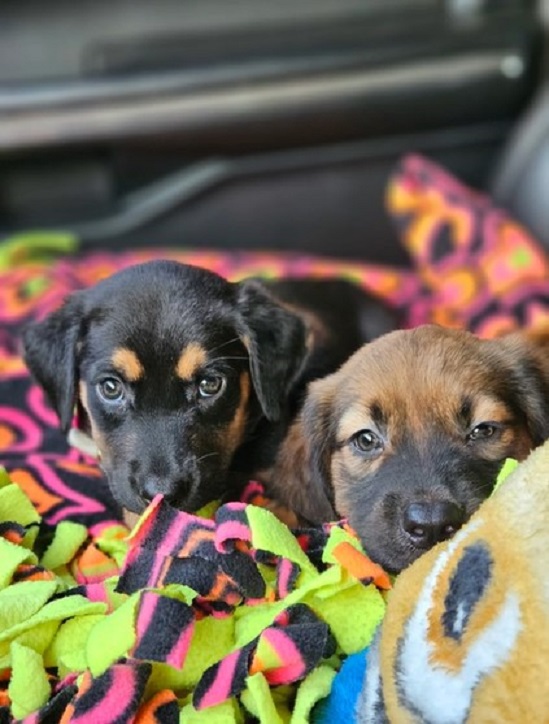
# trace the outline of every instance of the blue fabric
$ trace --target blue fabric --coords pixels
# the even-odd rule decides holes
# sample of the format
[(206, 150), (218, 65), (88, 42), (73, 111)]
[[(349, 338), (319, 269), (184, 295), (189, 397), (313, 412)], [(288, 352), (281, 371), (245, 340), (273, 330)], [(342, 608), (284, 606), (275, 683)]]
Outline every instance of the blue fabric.
[(346, 658), (340, 670), (335, 677), (330, 694), (316, 706), (312, 718), (313, 724), (334, 724), (334, 722), (354, 722), (355, 707), (363, 686), (366, 669), (366, 657), (368, 649), (366, 648)]

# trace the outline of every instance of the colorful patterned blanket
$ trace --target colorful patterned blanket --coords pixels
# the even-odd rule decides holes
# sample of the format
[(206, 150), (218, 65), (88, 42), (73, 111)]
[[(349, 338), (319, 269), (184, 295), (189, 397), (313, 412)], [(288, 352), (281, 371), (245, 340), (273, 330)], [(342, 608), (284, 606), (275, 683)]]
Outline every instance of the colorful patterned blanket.
[[(141, 702), (155, 689), (153, 668), (142, 667), (151, 663), (150, 640), (136, 654), (137, 638), (115, 652), (121, 656), (103, 659), (100, 667), (71, 649), (70, 625), (65, 631), (63, 640), (72, 652), (48, 658), (62, 622), (76, 620), (63, 606), (74, 605), (77, 594), (88, 624), (97, 623), (97, 616), (116, 614), (120, 596), (129, 596), (134, 603), (124, 609), (145, 637), (151, 620), (169, 621), (178, 601), (188, 612), (181, 615), (197, 621), (224, 620), (223, 615), (234, 623), (241, 614), (196, 606), (197, 580), (162, 579), (162, 603), (144, 595), (142, 586), (159, 585), (157, 580), (134, 578), (129, 587), (113, 594), (113, 585), (106, 583), (118, 575), (129, 545), (142, 566), (151, 528), (144, 524), (133, 543), (128, 543), (116, 508), (94, 462), (68, 446), (41, 391), (30, 380), (19, 355), (19, 333), (26, 321), (43, 316), (56, 307), (68, 293), (91, 284), (127, 265), (162, 256), (213, 269), (233, 280), (247, 275), (344, 276), (355, 280), (402, 312), (406, 326), (432, 322), (468, 328), (485, 337), (520, 326), (534, 326), (547, 320), (549, 307), (549, 267), (546, 256), (529, 234), (501, 210), (494, 208), (488, 198), (465, 187), (432, 163), (413, 155), (405, 158), (387, 187), (387, 210), (394, 219), (396, 231), (411, 256), (410, 270), (383, 267), (310, 256), (153, 249), (144, 252), (78, 253), (77, 241), (62, 235), (28, 235), (6, 241), (0, 246), (0, 462), (16, 485), (3, 481), (4, 504), (0, 497), (0, 543), (5, 540), (16, 564), (0, 569), (0, 595), (14, 596), (14, 586), (44, 584), (42, 596), (29, 605), (40, 624), (55, 620), (59, 626), (46, 647), (31, 646), (19, 614), (3, 622), (0, 597), (0, 681), (4, 670), (6, 712), (14, 694), (22, 707), (14, 715), (28, 714), (46, 701), (52, 707), (52, 694), (63, 692), (62, 702), (47, 721), (77, 721), (75, 703), (86, 691), (99, 687), (100, 692), (129, 680), (139, 683), (137, 701)], [(361, 579), (367, 559), (355, 560), (353, 564), (343, 564), (317, 551), (327, 551), (332, 531), (316, 542), (317, 559), (309, 560), (311, 531), (298, 547), (310, 562), (302, 566), (298, 577), (290, 564), (277, 564), (293, 558), (267, 548), (267, 562), (255, 553), (264, 549), (254, 543), (253, 524), (240, 522), (242, 536), (235, 536), (236, 568), (225, 570), (229, 578), (250, 569), (250, 560), (263, 581), (245, 593), (232, 591), (241, 601), (274, 596), (285, 612), (282, 619), (258, 617), (253, 629), (256, 636), (232, 641), (234, 651), (250, 646), (241, 660), (237, 654), (226, 665), (245, 687), (237, 693), (230, 689), (224, 704), (240, 717), (243, 697), (257, 702), (246, 709), (262, 721), (275, 721), (261, 710), (261, 705), (282, 712), (290, 699), (295, 704), (295, 688), (289, 700), (283, 687), (306, 676), (303, 660), (295, 664), (294, 677), (279, 679), (264, 676), (265, 668), (242, 666), (242, 662), (278, 658), (280, 664), (293, 660), (287, 632), (328, 623), (325, 647), (308, 672), (317, 672), (321, 662), (336, 669), (342, 656), (355, 650), (336, 636), (337, 616), (331, 618), (324, 608), (315, 610), (310, 601), (297, 594), (306, 579), (338, 569), (330, 583), (332, 593), (346, 589), (342, 582), (352, 580), (367, 591), (378, 591), (372, 575)], [(43, 696), (29, 699), (19, 671), (36, 671)], [(168, 641), (176, 657), (159, 663), (168, 681), (171, 675), (166, 673), (190, 643), (185, 637)], [(9, 501), (19, 493), (32, 503), (22, 521)], [(219, 672), (210, 672), (201, 690), (207, 702)], [(183, 689), (194, 689), (199, 679), (171, 689), (181, 707)], [(185, 568), (185, 546), (165, 552)], [(43, 618), (47, 606), (59, 607), (61, 618)], [(132, 562), (127, 558), (122, 581), (132, 580)], [(205, 524), (206, 538), (224, 524)], [(155, 709), (142, 721), (164, 721)], [(356, 549), (356, 541), (338, 525), (335, 528), (350, 537), (345, 542)], [(211, 546), (203, 557), (212, 564)], [(109, 640), (108, 626), (99, 648)], [(61, 603), (71, 590), (71, 604)], [(175, 594), (172, 585), (187, 586)], [(77, 681), (75, 676), (85, 669), (88, 673)], [(280, 650), (273, 640), (286, 641)], [(367, 643), (367, 637), (357, 638), (361, 646)], [(252, 685), (253, 673), (263, 673)], [(60, 671), (70, 678), (61, 682)], [(223, 627), (216, 623), (216, 637)]]

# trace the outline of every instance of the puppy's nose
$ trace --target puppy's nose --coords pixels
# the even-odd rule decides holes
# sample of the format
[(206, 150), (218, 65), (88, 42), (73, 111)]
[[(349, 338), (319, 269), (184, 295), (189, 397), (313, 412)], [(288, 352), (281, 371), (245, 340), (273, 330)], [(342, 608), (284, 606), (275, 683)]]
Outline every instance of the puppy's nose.
[(167, 478), (158, 476), (148, 476), (143, 484), (142, 495), (149, 503), (156, 495), (162, 494), (167, 502), (172, 502), (178, 498), (183, 496), (187, 486), (183, 480), (171, 480)]
[(441, 501), (431, 502), (412, 502), (404, 512), (403, 527), (406, 532), (416, 547), (428, 549), (437, 543), (451, 537), (465, 523), (465, 514), (463, 509), (453, 502), (447, 501)]

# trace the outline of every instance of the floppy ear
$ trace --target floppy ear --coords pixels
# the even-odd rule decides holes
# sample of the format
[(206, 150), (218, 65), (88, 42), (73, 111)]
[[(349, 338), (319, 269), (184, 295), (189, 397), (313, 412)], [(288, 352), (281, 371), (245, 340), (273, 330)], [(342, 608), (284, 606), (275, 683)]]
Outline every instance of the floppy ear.
[(310, 383), (304, 405), (297, 419), (291, 427), (281, 447), (273, 470), (272, 481), (273, 490), (277, 498), (293, 511), (310, 523), (318, 524), (335, 520), (337, 516), (334, 506), (330, 466), (333, 438), (333, 421), (331, 377)]
[(70, 426), (76, 397), (77, 378), (76, 361), (77, 343), (80, 336), (82, 320), (82, 307), (79, 295), (72, 295), (59, 310), (55, 311), (44, 320), (30, 325), (23, 331), (23, 353), (26, 364), (36, 381), (41, 385), (60, 420), (62, 431), (67, 432)]
[(510, 366), (509, 380), (512, 385), (521, 410), (525, 417), (533, 444), (537, 446), (549, 438), (549, 327), (538, 330), (515, 332), (495, 340), (490, 344), (497, 344), (505, 356), (505, 363)]
[(307, 355), (306, 334), (305, 324), (298, 315), (292, 313), (281, 306), (269, 295), (259, 283), (248, 281), (238, 284), (237, 298), (239, 307), (241, 334), (249, 349), (252, 381), (264, 414), (271, 421), (276, 421), (281, 417), (285, 400), (291, 385), (301, 369)]

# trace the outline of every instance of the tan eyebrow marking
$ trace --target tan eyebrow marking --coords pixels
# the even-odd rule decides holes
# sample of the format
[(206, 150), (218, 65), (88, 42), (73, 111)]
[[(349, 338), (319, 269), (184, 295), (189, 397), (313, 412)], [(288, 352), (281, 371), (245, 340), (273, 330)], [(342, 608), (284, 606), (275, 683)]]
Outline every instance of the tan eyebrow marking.
[(182, 351), (176, 367), (176, 372), (179, 377), (184, 380), (191, 380), (193, 376), (202, 365), (206, 362), (207, 356), (206, 350), (199, 343), (190, 343)]
[(512, 416), (510, 410), (504, 402), (493, 397), (486, 396), (480, 398), (472, 408), (472, 423), (491, 422), (504, 422), (509, 421)]
[(338, 439), (342, 441), (350, 437), (360, 430), (371, 427), (373, 422), (367, 410), (362, 407), (352, 406), (344, 413), (339, 422), (338, 429)]
[(114, 367), (123, 374), (126, 379), (131, 382), (134, 382), (140, 379), (144, 376), (144, 368), (137, 356), (136, 353), (129, 349), (120, 347), (122, 348), (116, 348), (111, 358), (111, 361)]

